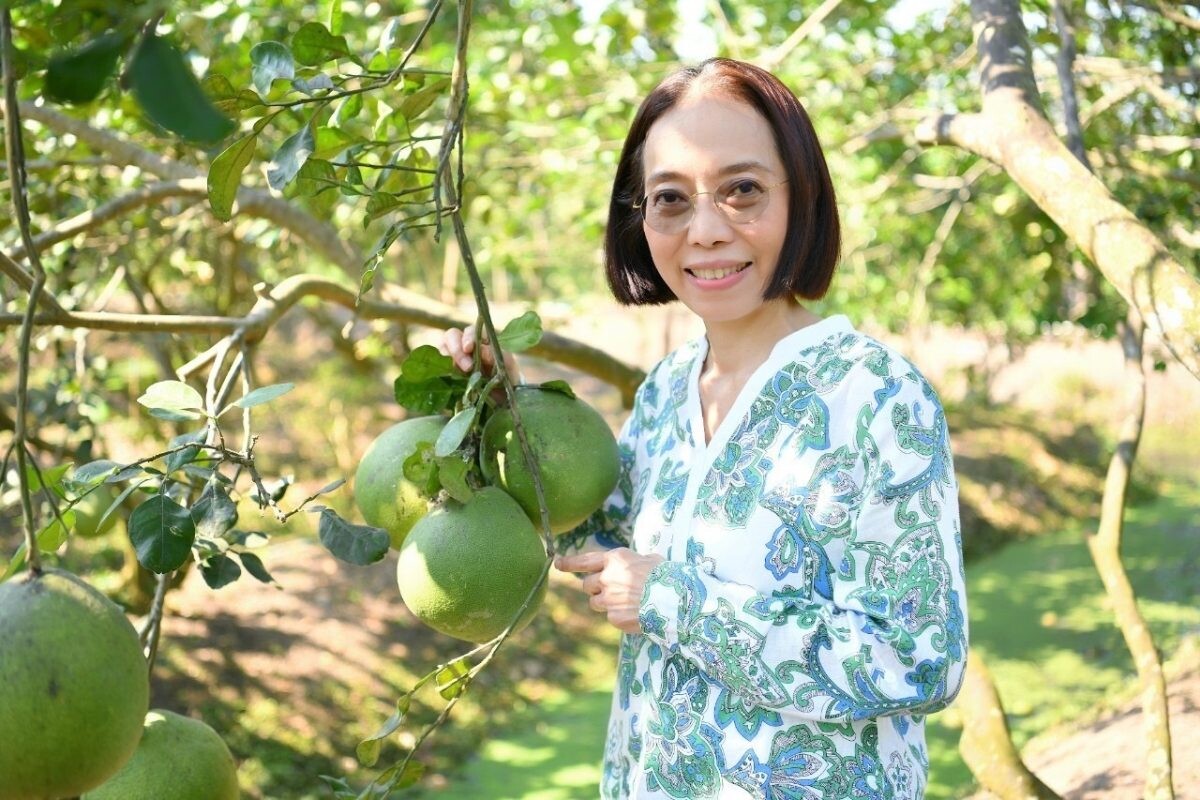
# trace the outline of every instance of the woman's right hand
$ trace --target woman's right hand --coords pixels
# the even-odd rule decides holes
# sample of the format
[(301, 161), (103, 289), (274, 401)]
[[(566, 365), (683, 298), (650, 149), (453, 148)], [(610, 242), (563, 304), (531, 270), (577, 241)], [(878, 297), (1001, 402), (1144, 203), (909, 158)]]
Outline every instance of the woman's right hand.
[[(451, 357), (458, 368), (468, 374), (473, 368), (476, 345), (475, 336), (475, 326), (469, 326), (462, 329), (450, 328), (445, 331), (440, 349), (442, 353)], [(495, 368), (495, 361), (492, 347), (484, 340), (480, 356), (482, 368), (485, 374), (491, 374)], [(506, 352), (504, 359), (506, 371), (514, 384), (521, 381), (519, 368), (515, 355)]]

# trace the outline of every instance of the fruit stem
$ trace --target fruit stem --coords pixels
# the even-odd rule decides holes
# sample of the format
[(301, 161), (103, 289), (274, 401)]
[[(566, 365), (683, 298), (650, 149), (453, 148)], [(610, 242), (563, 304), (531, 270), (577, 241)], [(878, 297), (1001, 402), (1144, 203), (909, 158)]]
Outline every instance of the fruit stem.
[(156, 659), (160, 639), (162, 619), (166, 593), (170, 580), (170, 573), (161, 573), (156, 576), (156, 587), (151, 609), (142, 635), (144, 647), (148, 647), (146, 655), (148, 672), (152, 675)]
[(15, 449), (27, 548), (26, 557), (32, 574), (39, 574), (42, 568), (34, 521), (33, 506), (27, 470), (26, 426), (29, 362), (33, 319), (46, 279), (38, 251), (33, 241), (25, 192), (25, 163), (12, 50), (12, 27), (10, 13), (6, 3), (0, 13), (0, 72), (3, 76), (7, 168), (15, 220), (19, 228), (26, 253), (34, 273), (18, 344), (18, 380), (13, 445)]

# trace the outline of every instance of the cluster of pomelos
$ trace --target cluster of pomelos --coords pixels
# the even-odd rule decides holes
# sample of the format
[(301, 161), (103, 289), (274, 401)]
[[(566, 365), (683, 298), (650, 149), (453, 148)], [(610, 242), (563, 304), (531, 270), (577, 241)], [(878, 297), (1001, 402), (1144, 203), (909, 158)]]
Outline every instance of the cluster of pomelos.
[[(481, 424), (477, 463), (470, 466), (481, 482), (464, 502), (444, 495), (432, 497), (405, 473), (405, 465), (434, 446), (449, 420), (440, 415), (411, 418), (390, 427), (370, 445), (357, 469), (354, 491), (357, 506), (368, 523), (387, 530), (398, 553), (397, 578), (402, 598), (410, 610), (427, 625), (447, 635), (477, 643), (488, 642), (508, 628), (537, 586), (537, 591), (515, 629), (530, 622), (544, 599), (547, 555), (540, 533), (544, 525), (533, 479), (517, 435), (510, 407), (499, 407)], [(572, 531), (598, 509), (618, 482), (619, 460), (616, 442), (606, 422), (592, 407), (569, 392), (525, 385), (515, 391), (518, 416), (537, 464), (551, 533)]]
[(221, 738), (207, 725), (167, 711), (149, 710), (148, 668), (137, 633), (120, 608), (74, 574), (54, 569), (27, 572), (0, 585), (0, 800), (52, 800), (81, 796), (86, 800), (237, 800), (238, 790), (235, 761)]

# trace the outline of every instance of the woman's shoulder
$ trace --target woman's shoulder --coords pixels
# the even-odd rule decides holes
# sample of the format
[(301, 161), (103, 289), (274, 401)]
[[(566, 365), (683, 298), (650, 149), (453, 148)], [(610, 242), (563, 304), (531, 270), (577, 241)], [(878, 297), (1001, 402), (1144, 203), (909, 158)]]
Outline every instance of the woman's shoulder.
[(812, 382), (829, 388), (840, 387), (854, 392), (903, 389), (933, 397), (937, 396), (933, 387), (913, 361), (895, 347), (853, 326), (848, 319), (842, 318), (831, 333), (814, 346), (799, 354), (799, 359), (804, 362)]

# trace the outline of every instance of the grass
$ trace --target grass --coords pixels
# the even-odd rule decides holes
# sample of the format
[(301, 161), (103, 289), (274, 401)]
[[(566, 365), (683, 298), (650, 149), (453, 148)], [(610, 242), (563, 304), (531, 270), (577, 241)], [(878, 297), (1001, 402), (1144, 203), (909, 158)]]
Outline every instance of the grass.
[[(968, 574), (972, 649), (987, 658), (1006, 708), (1016, 744), (1021, 747), (1038, 735), (1056, 732), (1128, 697), (1134, 670), (1120, 634), (1113, 625), (1104, 592), (1085, 545), (1086, 525), (1075, 523), (1039, 537), (1023, 540), (970, 564)], [(513, 721), (508, 734), (491, 739), (465, 771), (437, 794), (445, 800), (570, 800), (595, 797), (616, 652), (612, 659), (590, 674), (588, 687), (559, 694)], [(1168, 654), (1176, 651), (1187, 636), (1200, 633), (1200, 533), (1192, 512), (1200, 505), (1200, 486), (1171, 480), (1157, 501), (1129, 509), (1123, 551), (1127, 568), (1159, 647)], [(961, 722), (952, 708), (929, 720), (928, 736), (932, 764), (928, 800), (960, 798), (972, 790), (972, 777), (956, 751)]]

